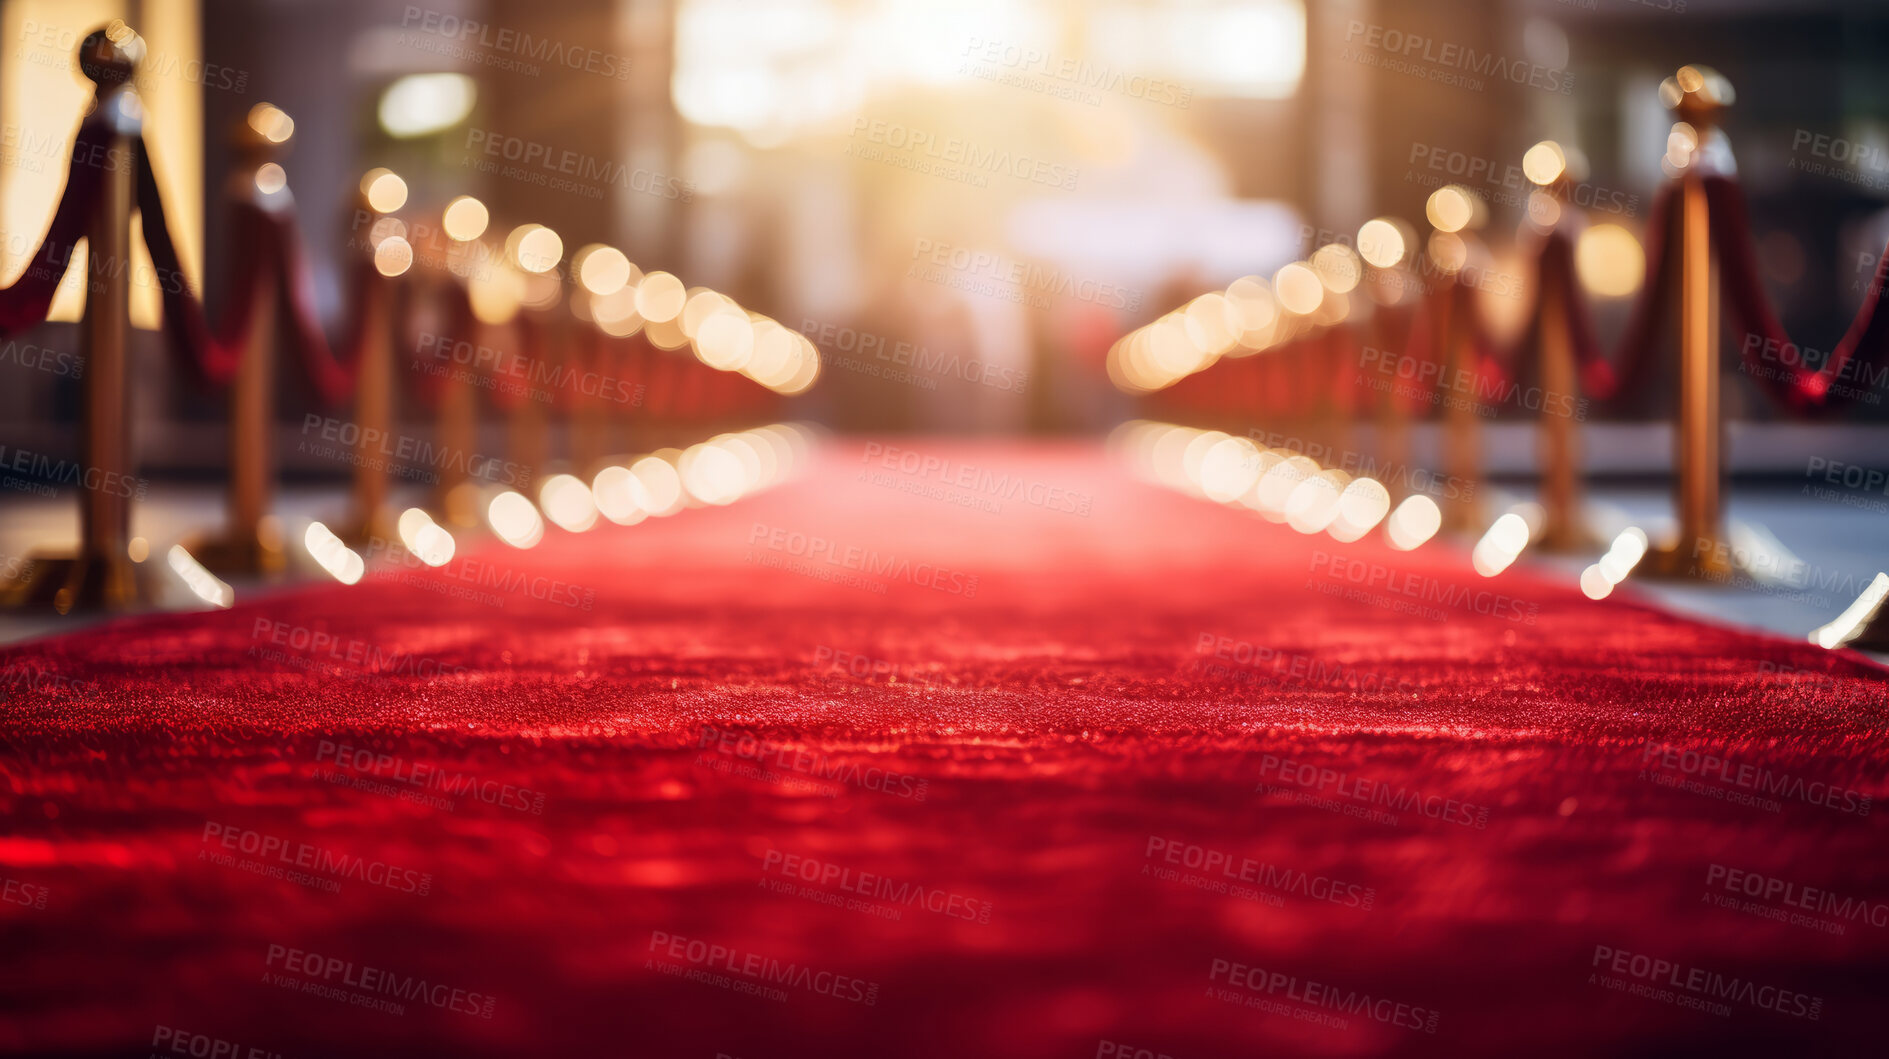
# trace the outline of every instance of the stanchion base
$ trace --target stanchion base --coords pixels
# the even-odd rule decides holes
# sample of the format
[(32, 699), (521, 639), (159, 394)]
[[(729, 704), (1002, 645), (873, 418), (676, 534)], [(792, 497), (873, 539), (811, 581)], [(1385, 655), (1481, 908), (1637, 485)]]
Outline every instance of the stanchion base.
[(1731, 583), (1742, 570), (1732, 557), (1733, 550), (1701, 538), (1693, 548), (1681, 543), (1668, 547), (1651, 549), (1644, 560), (1635, 571), (1635, 575), (1670, 580), (1682, 580)]
[(78, 611), (125, 610), (151, 600), (137, 576), (137, 567), (127, 555), (107, 556), (83, 554), (39, 554), (32, 557), (15, 578), (0, 588), (0, 608), (49, 610), (62, 614)]
[(226, 576), (275, 576), (285, 572), (287, 564), (280, 531), (271, 520), (265, 520), (249, 533), (227, 533), (213, 537), (201, 537), (184, 544), (185, 549), (207, 569), (216, 574)]

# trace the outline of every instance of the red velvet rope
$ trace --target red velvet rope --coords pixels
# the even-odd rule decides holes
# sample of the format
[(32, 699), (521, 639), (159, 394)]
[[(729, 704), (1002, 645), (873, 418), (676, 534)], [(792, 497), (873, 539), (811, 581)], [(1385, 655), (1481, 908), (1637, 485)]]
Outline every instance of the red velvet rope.
[(354, 310), (340, 356), (331, 346), (320, 323), (316, 305), (315, 290), (299, 226), (291, 210), (268, 215), (274, 220), (279, 256), (283, 272), (283, 296), (289, 315), (288, 338), (303, 368), (305, 378), (322, 402), (331, 406), (343, 404), (352, 396), (358, 376), (360, 353), (379, 314), (369, 305), (372, 299), (389, 297), (390, 290), (371, 262), (363, 258), (352, 265), (353, 288), (350, 303)]
[(65, 275), (78, 241), (85, 236), (87, 227), (98, 205), (102, 184), (100, 160), (112, 157), (107, 148), (114, 133), (102, 118), (92, 118), (82, 123), (75, 139), (66, 184), (45, 236), (20, 277), (0, 292), (0, 337), (10, 336), (45, 320), (59, 285)]
[(1707, 199), (1728, 309), (1746, 337), (1739, 343), (1746, 370), (1766, 393), (1792, 411), (1802, 413), (1836, 402), (1832, 399), (1862, 396), (1864, 388), (1837, 385), (1856, 369), (1889, 362), (1889, 314), (1879, 311), (1889, 267), (1889, 251), (1882, 256), (1856, 317), (1820, 369), (1803, 363), (1802, 348), (1791, 340), (1772, 307), (1759, 275), (1749, 220), (1741, 190), (1734, 180), (1715, 176), (1704, 179)]
[(141, 139), (138, 143), (138, 193), (145, 238), (161, 281), (166, 329), (174, 352), (194, 375), (213, 385), (225, 385), (235, 376), (256, 298), (262, 283), (279, 280), (288, 319), (287, 338), (300, 359), (306, 379), (324, 404), (343, 404), (353, 392), (358, 354), (374, 314), (365, 310), (367, 298), (383, 296), (378, 273), (366, 261), (355, 267), (355, 315), (345, 359), (335, 357), (318, 322), (313, 285), (298, 224), (290, 210), (270, 211), (245, 202), (236, 209), (238, 255), (232, 275), (242, 287), (217, 328), (210, 327), (201, 302), (187, 282), (165, 220), (162, 197)]

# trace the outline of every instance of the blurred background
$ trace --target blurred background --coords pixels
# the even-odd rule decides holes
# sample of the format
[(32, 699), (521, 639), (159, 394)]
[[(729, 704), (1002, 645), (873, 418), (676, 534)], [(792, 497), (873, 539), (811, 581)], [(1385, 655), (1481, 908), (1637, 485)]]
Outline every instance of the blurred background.
[[(713, 287), (805, 334), (822, 350), (823, 377), (791, 411), (841, 431), (1000, 435), (1098, 434), (1136, 411), (1102, 369), (1108, 345), (1124, 331), (1244, 274), (1265, 275), (1383, 214), (1422, 222), (1425, 198), (1441, 183), (1464, 183), (1488, 201), (1487, 237), (1501, 267), (1526, 198), (1522, 152), (1543, 138), (1567, 144), (1584, 174), (1576, 202), (1639, 237), (1671, 121), (1656, 85), (1687, 61), (1716, 65), (1739, 90), (1725, 123), (1751, 202), (1768, 277), (1791, 332), (1836, 341), (1862, 294), (1889, 229), (1888, 7), (1861, 0), (763, 0), (8, 0), (0, 4), (0, 194), (7, 278), (22, 270), (59, 194), (69, 140), (91, 90), (72, 63), (77, 40), (112, 17), (130, 21), (151, 47), (139, 84), (181, 248), (215, 306), (227, 233), (222, 186), (234, 163), (230, 132), (262, 100), (293, 116), (295, 135), (283, 162), (308, 235), (323, 314), (341, 318), (350, 212), (362, 172), (387, 166), (407, 179), (411, 216), (433, 216), (457, 194), (478, 195), (505, 224), (549, 224), (570, 248), (597, 241), (621, 247), (638, 266)], [(224, 404), (175, 380), (147, 329), (136, 362), (136, 448), (146, 476), (213, 477), (225, 461)], [(0, 363), (0, 413), (12, 444), (55, 456), (76, 453), (77, 381), (34, 356)], [(1592, 424), (1594, 470), (1653, 470), (1667, 461), (1662, 400), (1613, 424)], [(1861, 403), (1841, 422), (1767, 436), (1880, 463), (1882, 404)], [(346, 468), (297, 457), (294, 427), (315, 404), (285, 369), (279, 408), (285, 474), (343, 476)], [(1619, 329), (1634, 261), (1589, 284), (1605, 331)], [(77, 353), (76, 297), (21, 343)], [(1731, 419), (1762, 422), (1775, 414), (1739, 379), (1725, 395)], [(1733, 445), (1734, 467), (1762, 471), (1776, 445)], [(156, 324), (155, 292), (137, 291), (136, 323)]]

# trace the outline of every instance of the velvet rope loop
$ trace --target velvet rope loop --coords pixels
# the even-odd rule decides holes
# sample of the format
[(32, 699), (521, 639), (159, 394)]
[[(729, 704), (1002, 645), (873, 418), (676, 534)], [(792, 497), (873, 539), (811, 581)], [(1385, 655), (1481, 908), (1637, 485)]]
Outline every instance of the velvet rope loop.
[(22, 273), (10, 286), (0, 290), (0, 337), (11, 336), (46, 319), (57, 290), (66, 273), (75, 249), (98, 207), (102, 185), (101, 159), (112, 157), (107, 150), (113, 131), (103, 120), (94, 117), (81, 124), (71, 154), (67, 180), (54, 215), (46, 233)]

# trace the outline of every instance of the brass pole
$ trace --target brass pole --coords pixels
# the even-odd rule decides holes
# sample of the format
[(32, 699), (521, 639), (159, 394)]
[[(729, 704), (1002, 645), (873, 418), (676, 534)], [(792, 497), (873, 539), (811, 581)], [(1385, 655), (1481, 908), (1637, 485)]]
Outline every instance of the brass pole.
[[(1542, 283), (1539, 322), (1542, 402), (1539, 439), (1542, 464), (1541, 502), (1544, 514), (1543, 547), (1558, 551), (1573, 551), (1586, 545), (1588, 536), (1581, 518), (1579, 434), (1572, 403), (1578, 383), (1569, 325), (1569, 307), (1565, 302), (1565, 283)], [(1571, 404), (1563, 410), (1557, 407), (1554, 397), (1566, 398)]]
[(59, 613), (96, 608), (123, 609), (140, 601), (141, 591), (129, 551), (130, 504), (137, 487), (131, 472), (128, 384), (130, 225), (135, 176), (130, 141), (141, 129), (141, 106), (129, 86), (144, 52), (143, 40), (120, 20), (89, 33), (78, 48), (79, 69), (97, 85), (93, 112), (85, 122), (106, 133), (104, 154), (80, 162), (98, 166), (101, 188), (97, 211), (87, 223), (86, 304), (80, 333), (86, 369), (82, 385), (84, 433), (81, 443), (80, 535), (76, 554), (35, 555), (18, 580), (5, 587), (6, 606), (50, 606)]
[(357, 362), (355, 422), (358, 431), (352, 493), (353, 515), (349, 534), (342, 535), (351, 542), (392, 539), (395, 535), (388, 509), (388, 453), (396, 451), (390, 432), (392, 419), (392, 386), (391, 289), (379, 274), (369, 276), (362, 288), (362, 315), (363, 339)]
[(1445, 491), (1443, 529), (1454, 532), (1470, 533), (1481, 532), (1481, 504), (1477, 493), (1481, 483), (1479, 400), (1473, 389), (1467, 394), (1450, 392), (1464, 380), (1474, 378), (1478, 367), (1463, 315), (1474, 308), (1459, 303), (1475, 295), (1452, 277), (1446, 283), (1441, 309), (1435, 320), (1435, 340), (1442, 353), (1447, 375), (1438, 383), (1444, 399), (1442, 453), (1444, 469), (1458, 487)]
[(1695, 172), (1687, 174), (1682, 183), (1682, 247), (1680, 329), (1680, 390), (1676, 445), (1677, 468), (1676, 505), (1680, 547), (1695, 576), (1726, 571), (1721, 549), (1722, 424), (1720, 418), (1720, 382), (1718, 364), (1717, 276), (1709, 238), (1709, 213), (1703, 179)]

